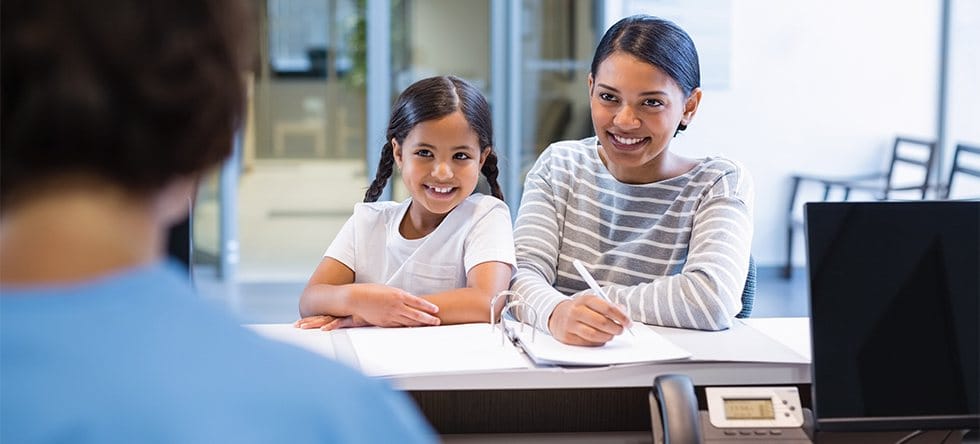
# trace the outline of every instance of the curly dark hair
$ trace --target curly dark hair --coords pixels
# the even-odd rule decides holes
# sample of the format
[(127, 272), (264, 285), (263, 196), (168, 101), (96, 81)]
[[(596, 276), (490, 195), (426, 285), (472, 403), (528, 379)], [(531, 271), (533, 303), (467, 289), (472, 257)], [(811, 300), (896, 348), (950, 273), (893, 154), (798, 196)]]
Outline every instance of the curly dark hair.
[[(471, 128), (477, 133), (481, 153), (488, 149), (492, 149), (493, 135), (490, 107), (486, 99), (478, 89), (463, 79), (453, 76), (438, 76), (420, 80), (409, 86), (397, 99), (392, 112), (376, 175), (365, 194), (364, 203), (377, 201), (393, 171), (394, 161), (391, 142), (392, 138), (402, 144), (412, 129), (420, 123), (441, 118), (460, 110)], [(492, 195), (504, 201), (503, 193), (498, 181), (499, 170), (497, 157), (493, 149), (484, 162), (481, 172), (486, 178)]]
[(241, 121), (245, 100), (243, 73), (250, 65), (252, 54), (250, 44), (251, 16), (244, 0), (4, 0), (0, 30), (0, 114), (2, 125), (0, 160), (0, 190), (4, 203), (37, 183), (69, 174), (91, 175), (137, 193), (153, 192), (178, 177), (198, 174), (219, 163), (231, 153), (233, 133)]

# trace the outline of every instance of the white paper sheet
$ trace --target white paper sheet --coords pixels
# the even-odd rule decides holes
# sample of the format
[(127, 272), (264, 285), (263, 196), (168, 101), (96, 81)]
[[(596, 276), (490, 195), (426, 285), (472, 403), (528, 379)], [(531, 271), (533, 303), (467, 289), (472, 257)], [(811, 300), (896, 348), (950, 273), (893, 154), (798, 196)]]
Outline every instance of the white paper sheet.
[(647, 326), (637, 323), (632, 328), (635, 335), (625, 332), (615, 337), (611, 341), (600, 347), (573, 346), (561, 343), (549, 335), (537, 331), (532, 341), (532, 328), (526, 326), (522, 329), (521, 324), (515, 321), (506, 320), (508, 327), (518, 338), (526, 353), (536, 362), (542, 364), (593, 366), (677, 360), (689, 358), (692, 354), (677, 346)]
[(370, 376), (383, 376), (514, 369), (527, 368), (531, 365), (508, 340), (502, 345), (499, 329), (491, 331), (490, 324), (465, 324), (429, 327), (391, 328), (364, 327), (346, 330), (362, 371)]

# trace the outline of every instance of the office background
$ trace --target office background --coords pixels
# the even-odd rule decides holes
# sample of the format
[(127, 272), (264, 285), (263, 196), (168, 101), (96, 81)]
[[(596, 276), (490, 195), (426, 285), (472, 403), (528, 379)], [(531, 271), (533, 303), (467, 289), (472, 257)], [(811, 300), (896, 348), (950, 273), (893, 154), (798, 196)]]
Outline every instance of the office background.
[[(782, 266), (791, 173), (845, 175), (886, 169), (893, 140), (898, 135), (943, 141), (938, 177), (945, 178), (955, 143), (980, 143), (980, 50), (968, 43), (980, 41), (980, 2), (969, 0), (700, 0), (695, 2), (639, 0), (257, 0), (259, 61), (251, 78), (250, 116), (240, 135), (237, 157), (203, 184), (194, 211), (194, 256), (199, 284), (215, 292), (245, 284), (257, 287), (251, 309), (262, 311), (261, 294), (297, 292), (364, 191), (377, 158), (392, 99), (409, 83), (434, 74), (456, 74), (480, 86), (494, 105), (497, 149), (502, 158), (502, 178), (512, 212), (516, 214), (524, 173), (549, 141), (592, 135), (585, 81), (596, 40), (605, 28), (627, 13), (642, 12), (669, 17), (690, 31), (701, 52), (705, 94), (694, 124), (671, 144), (671, 149), (692, 157), (718, 153), (740, 161), (752, 172), (756, 186), (754, 255), (762, 270)], [(802, 238), (799, 234), (795, 265), (803, 265)], [(393, 197), (406, 197), (396, 176)]]

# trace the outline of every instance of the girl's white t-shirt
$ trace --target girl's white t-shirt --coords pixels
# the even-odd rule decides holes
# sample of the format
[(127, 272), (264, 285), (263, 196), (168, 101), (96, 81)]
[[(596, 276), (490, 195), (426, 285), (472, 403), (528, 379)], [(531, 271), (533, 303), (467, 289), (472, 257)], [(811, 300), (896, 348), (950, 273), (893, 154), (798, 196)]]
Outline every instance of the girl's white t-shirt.
[(417, 296), (421, 296), (466, 287), (466, 273), (476, 265), (491, 261), (506, 263), (514, 267), (516, 263), (511, 218), (507, 205), (497, 198), (475, 193), (453, 209), (433, 232), (420, 239), (405, 239), (397, 230), (411, 202), (411, 198), (398, 202), (358, 203), (354, 208), (354, 212), (326, 251), (325, 256), (336, 259), (355, 272), (355, 283), (379, 283), (403, 289)]

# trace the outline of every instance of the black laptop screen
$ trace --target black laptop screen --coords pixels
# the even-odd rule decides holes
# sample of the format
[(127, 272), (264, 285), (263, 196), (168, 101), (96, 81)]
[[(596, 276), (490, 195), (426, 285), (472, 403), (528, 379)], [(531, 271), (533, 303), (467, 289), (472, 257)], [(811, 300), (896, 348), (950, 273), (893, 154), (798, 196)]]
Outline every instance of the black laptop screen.
[(862, 430), (976, 427), (980, 418), (978, 411), (980, 343), (980, 202), (810, 203), (805, 208), (811, 317), (814, 406), (819, 428), (826, 430)]

